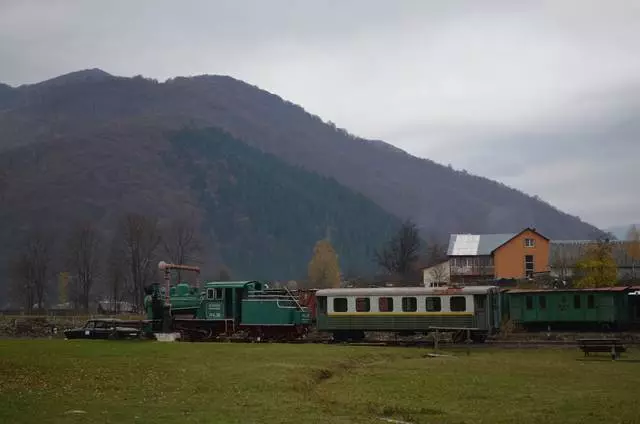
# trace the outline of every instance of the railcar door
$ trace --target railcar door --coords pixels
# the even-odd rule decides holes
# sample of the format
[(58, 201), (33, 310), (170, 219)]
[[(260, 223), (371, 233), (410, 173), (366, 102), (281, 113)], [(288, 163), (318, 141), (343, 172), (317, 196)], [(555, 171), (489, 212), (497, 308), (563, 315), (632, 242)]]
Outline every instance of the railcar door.
[(224, 316), (226, 319), (230, 319), (234, 318), (233, 315), (233, 309), (234, 289), (232, 288), (227, 288), (225, 289), (224, 298), (224, 307), (225, 311), (224, 312)]
[(477, 327), (482, 328), (487, 328), (487, 304), (486, 306), (487, 296), (485, 295), (474, 295), (474, 306), (476, 322)]

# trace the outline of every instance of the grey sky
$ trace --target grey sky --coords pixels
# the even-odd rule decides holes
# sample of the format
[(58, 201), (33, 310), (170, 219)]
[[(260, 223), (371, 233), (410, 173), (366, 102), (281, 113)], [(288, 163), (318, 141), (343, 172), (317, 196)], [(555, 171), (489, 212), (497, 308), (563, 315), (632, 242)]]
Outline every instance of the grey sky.
[(161, 79), (179, 75), (228, 74), (267, 89), (360, 136), (382, 139), (415, 154), (505, 182), (599, 226), (640, 221), (640, 197), (638, 193), (640, 137), (640, 2), (636, 1), (425, 1), (260, 1), (23, 1), (0, 1), (0, 81), (15, 85), (34, 82), (74, 70), (96, 67), (117, 75), (141, 74)]

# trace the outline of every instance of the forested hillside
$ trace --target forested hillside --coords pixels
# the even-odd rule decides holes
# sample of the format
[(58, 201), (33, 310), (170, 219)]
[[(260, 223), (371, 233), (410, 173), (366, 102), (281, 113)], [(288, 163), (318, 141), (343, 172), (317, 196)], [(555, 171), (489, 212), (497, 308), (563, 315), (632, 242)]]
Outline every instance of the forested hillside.
[(203, 230), (212, 232), (226, 264), (236, 270), (246, 270), (243, 274), (248, 277), (254, 275), (280, 279), (305, 276), (312, 246), (318, 240), (328, 236), (339, 254), (343, 271), (348, 275), (364, 275), (372, 273), (374, 251), (401, 225), (398, 221), (362, 195), (355, 194), (334, 181), (286, 164), (271, 155), (263, 153), (235, 140), (227, 132), (211, 128), (202, 130), (183, 130), (170, 136), (172, 153), (166, 155), (166, 165), (184, 180), (203, 211)]
[(131, 212), (157, 217), (161, 224), (184, 218), (197, 225), (207, 247), (205, 262), (213, 273), (223, 264), (241, 276), (260, 278), (299, 278), (303, 273), (316, 240), (330, 234), (346, 273), (375, 273), (371, 252), (402, 219), (413, 218), (425, 237), (444, 237), (453, 232), (515, 232), (526, 226), (533, 226), (552, 239), (581, 239), (593, 237), (599, 230), (538, 200), (501, 184), (410, 155), (381, 141), (360, 139), (277, 96), (230, 77), (210, 76), (172, 79), (162, 83), (151, 79), (114, 77), (99, 69), (72, 73), (37, 84), (14, 87), (0, 84), (0, 255), (6, 258), (17, 251), (25, 232), (36, 224), (51, 229), (61, 241), (75, 222), (87, 219), (97, 224), (106, 241), (113, 237), (118, 219)]
[(246, 143), (294, 164), (335, 179), (340, 183), (367, 196), (388, 211), (401, 218), (413, 218), (425, 232), (445, 236), (452, 232), (514, 232), (526, 226), (534, 226), (551, 238), (574, 239), (590, 237), (597, 231), (594, 227), (556, 209), (540, 200), (493, 181), (451, 169), (428, 160), (414, 157), (381, 141), (364, 140), (353, 136), (273, 94), (227, 76), (207, 76), (171, 79), (164, 83), (139, 77), (133, 78), (112, 77), (99, 69), (70, 74), (34, 85), (0, 91), (0, 130), (3, 137), (0, 150), (36, 142), (49, 142), (72, 135), (84, 134), (89, 138), (99, 137), (105, 129), (124, 128), (132, 124), (146, 127), (138, 136), (147, 137), (145, 133), (165, 129), (176, 129), (185, 124), (201, 127), (212, 126), (224, 129)]

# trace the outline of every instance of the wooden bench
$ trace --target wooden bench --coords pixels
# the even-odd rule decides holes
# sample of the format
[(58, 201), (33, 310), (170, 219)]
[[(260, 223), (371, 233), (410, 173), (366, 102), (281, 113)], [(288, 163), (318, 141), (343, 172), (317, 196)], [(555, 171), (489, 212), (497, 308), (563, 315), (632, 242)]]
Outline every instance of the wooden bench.
[(621, 352), (626, 352), (626, 348), (622, 343), (620, 339), (614, 338), (605, 338), (601, 339), (578, 339), (578, 347), (584, 352), (584, 357), (589, 356), (590, 353), (610, 353), (612, 360), (619, 359)]

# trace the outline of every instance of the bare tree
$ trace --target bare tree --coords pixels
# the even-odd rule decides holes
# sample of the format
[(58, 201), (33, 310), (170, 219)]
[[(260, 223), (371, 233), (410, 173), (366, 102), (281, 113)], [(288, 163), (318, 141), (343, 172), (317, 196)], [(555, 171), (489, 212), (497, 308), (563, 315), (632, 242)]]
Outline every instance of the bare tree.
[(420, 243), (419, 233), (416, 225), (411, 220), (406, 220), (396, 234), (390, 239), (382, 250), (375, 252), (375, 259), (379, 266), (386, 270), (388, 273), (400, 275), (406, 281), (415, 270), (415, 265), (419, 259)]
[(155, 265), (156, 258), (155, 254), (161, 242), (161, 238), (157, 218), (132, 213), (126, 215), (121, 222), (121, 232), (124, 243), (123, 247), (129, 271), (130, 292), (133, 303), (137, 306), (141, 306), (144, 298), (144, 288), (149, 284), (156, 273), (157, 269)]
[[(179, 219), (172, 222), (164, 233), (162, 238), (164, 251), (170, 261), (176, 264), (186, 264), (199, 262), (199, 256), (202, 251), (202, 245), (199, 238), (196, 233), (195, 228), (191, 220), (183, 219)], [(181, 282), (181, 272), (177, 269), (177, 280)]]
[(427, 244), (426, 248), (425, 263), (425, 267), (430, 267), (441, 263), (447, 260), (447, 245), (439, 243), (439, 242), (432, 238), (433, 241)]
[(9, 268), (11, 283), (9, 288), (11, 297), (22, 304), (27, 313), (31, 313), (35, 302), (35, 286), (31, 277), (29, 260), (23, 252), (18, 255), (9, 262)]
[(41, 228), (34, 228), (28, 233), (21, 251), (11, 264), (11, 268), (14, 281), (13, 289), (14, 295), (22, 299), (26, 308), (27, 312), (31, 312), (33, 308), (33, 304), (37, 303), (38, 309), (42, 309), (44, 305), (44, 300), (47, 288), (50, 281), (52, 256), (53, 238), (45, 231)]
[(448, 264), (439, 263), (431, 267), (430, 273), (435, 283), (443, 283), (447, 282), (447, 270)]
[(5, 195), (5, 191), (7, 190), (9, 179), (7, 171), (0, 169), (0, 201), (4, 201)]
[(81, 222), (74, 227), (67, 242), (67, 263), (74, 277), (76, 293), (75, 299), (85, 312), (89, 310), (89, 300), (90, 292), (98, 275), (101, 244), (101, 238), (95, 226), (90, 222)]
[(127, 281), (128, 267), (124, 248), (120, 239), (116, 236), (112, 240), (108, 256), (107, 255), (105, 274), (107, 287), (110, 299), (112, 303), (112, 309), (115, 313), (119, 312), (119, 304), (124, 298), (125, 289), (127, 285)]

